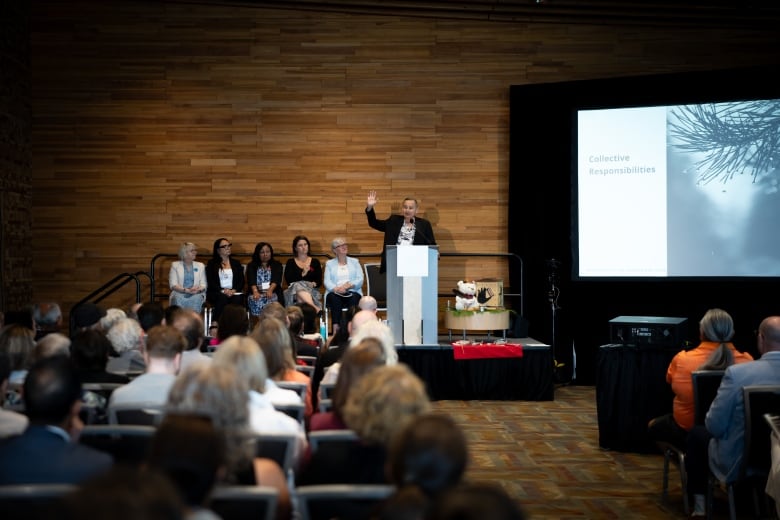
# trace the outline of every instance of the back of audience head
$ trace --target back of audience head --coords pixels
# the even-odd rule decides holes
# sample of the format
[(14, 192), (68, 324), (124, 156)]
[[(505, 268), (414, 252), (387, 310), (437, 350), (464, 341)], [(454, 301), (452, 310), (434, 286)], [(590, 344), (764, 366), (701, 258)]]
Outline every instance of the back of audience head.
[(318, 332), (317, 321), (317, 311), (315, 307), (305, 302), (300, 302), (299, 305), (301, 309), (303, 317), (303, 334), (313, 334)]
[(509, 496), (507, 492), (497, 484), (483, 482), (462, 484), (451, 489), (440, 495), (436, 501), (428, 518), (432, 520), (525, 520), (526, 516), (519, 504)]
[(117, 465), (108, 472), (84, 483), (74, 492), (66, 496), (63, 506), (58, 515), (65, 520), (97, 520), (101, 519), (122, 520), (184, 520), (185, 516), (184, 505), (175, 487), (167, 477), (152, 469), (141, 470), (133, 467)]
[(282, 322), (286, 325), (288, 324), (288, 314), (286, 309), (281, 303), (277, 302), (269, 302), (262, 310), (260, 316), (260, 321), (270, 318), (274, 318)]
[(388, 457), (388, 480), (399, 488), (408, 485), (418, 486), (427, 497), (433, 497), (460, 482), (465, 472), (468, 461), (467, 441), (464, 433), (451, 417), (443, 414), (427, 413), (413, 418), (392, 440)]
[(251, 336), (259, 346), (265, 358), (269, 374), (272, 379), (281, 379), (287, 369), (294, 369), (294, 363), (291, 337), (285, 323), (273, 318), (268, 318), (260, 321)]
[(359, 344), (347, 350), (341, 357), (341, 364), (336, 382), (333, 390), (332, 401), (332, 409), (336, 415), (341, 416), (350, 391), (358, 380), (376, 368), (385, 365), (386, 360), (384, 350), (378, 340), (374, 338), (366, 338)]
[(26, 370), (30, 365), (32, 358), (32, 353), (35, 346), (34, 335), (34, 331), (27, 326), (17, 323), (13, 323), (4, 327), (0, 333), (0, 355), (8, 356), (11, 366), (12, 371)]
[(373, 296), (365, 295), (361, 297), (358, 303), (358, 308), (361, 310), (372, 311), (370, 312), (376, 313), (378, 308), (378, 304), (376, 300)]
[(286, 308), (287, 316), (289, 323), (289, 327), (290, 333), (294, 336), (298, 336), (303, 333), (303, 312), (300, 306), (296, 305), (292, 305)]
[(203, 343), (205, 334), (203, 319), (200, 314), (190, 309), (179, 308), (173, 314), (169, 324), (181, 332), (184, 336), (187, 342), (186, 351), (195, 350), (199, 349)]
[(758, 333), (758, 349), (761, 355), (767, 352), (780, 350), (780, 316), (769, 316), (763, 320), (759, 326)]
[(52, 332), (40, 338), (36, 343), (32, 353), (32, 362), (36, 362), (46, 357), (58, 355), (70, 356), (71, 339), (59, 332)]
[(172, 324), (175, 313), (183, 308), (178, 305), (172, 304), (167, 306), (164, 310), (164, 323), (168, 325)]
[(170, 391), (166, 409), (173, 413), (189, 413), (202, 414), (210, 417), (214, 425), (221, 434), (225, 452), (226, 466), (229, 478), (246, 469), (254, 457), (254, 446), (245, 442), (249, 426), (249, 389), (244, 379), (238, 376), (234, 368), (217, 363), (191, 365), (178, 376)]
[(62, 356), (54, 356), (41, 360), (32, 366), (24, 381), (23, 392), (25, 407), (25, 412), (32, 424), (43, 425), (54, 425), (68, 427), (67, 421), (78, 414), (81, 395), (81, 385), (69, 358)]
[(249, 326), (249, 321), (246, 310), (243, 306), (235, 304), (227, 304), (224, 308), (218, 320), (217, 336), (220, 342), (234, 335), (247, 335)]
[(392, 332), (388, 326), (375, 318), (362, 324), (355, 331), (354, 328), (350, 341), (350, 347), (359, 344), (363, 339), (372, 337), (378, 339), (385, 352), (386, 364), (391, 365), (398, 363), (398, 355), (394, 345), (395, 341)]
[(75, 329), (70, 331), (72, 335), (81, 330), (88, 328), (101, 328), (100, 321), (106, 314), (106, 310), (94, 303), (90, 302), (85, 302), (75, 308), (72, 312), (72, 319)]
[(144, 341), (144, 332), (140, 324), (135, 320), (131, 318), (123, 318), (116, 321), (112, 326), (107, 333), (107, 337), (111, 343), (115, 353), (122, 355), (123, 352), (133, 350), (143, 351)]
[(371, 371), (370, 377), (359, 378), (349, 393), (342, 415), (345, 423), (351, 429), (366, 443), (387, 446), (394, 435), (414, 417), (429, 410), (431, 405), (423, 382), (405, 364), (378, 367)]
[(734, 334), (733, 322), (732, 318), (726, 311), (716, 308), (708, 310), (700, 321), (699, 325), (700, 337), (702, 341), (706, 341), (717, 342), (719, 345), (709, 356), (705, 362), (697, 369), (701, 370), (722, 370), (734, 363), (734, 356), (728, 345)]
[(77, 370), (92, 371), (105, 371), (107, 361), (112, 347), (110, 342), (102, 331), (88, 329), (76, 333), (71, 340), (71, 357), (73, 365)]
[(161, 304), (157, 302), (145, 302), (137, 310), (138, 321), (145, 332), (148, 332), (152, 327), (163, 324), (165, 316), (164, 310)]
[(357, 331), (363, 324), (371, 322), (378, 321), (376, 314), (370, 311), (358, 310), (353, 316), (349, 323), (350, 333), (352, 335), (356, 334)]
[(125, 311), (121, 309), (117, 308), (110, 308), (106, 310), (106, 314), (99, 321), (101, 329), (105, 332), (109, 331), (112, 326), (119, 320), (128, 317)]
[(264, 393), (268, 372), (265, 357), (257, 343), (253, 338), (245, 336), (232, 336), (222, 343), (213, 356), (213, 364), (232, 367), (236, 370), (237, 375), (245, 381), (250, 389), (260, 393)]
[(193, 508), (204, 506), (213, 487), (217, 481), (225, 463), (225, 448), (220, 435), (209, 417), (198, 414), (167, 414), (155, 431), (147, 458), (147, 466), (168, 476), (177, 489), (185, 504)]
[(149, 330), (147, 338), (146, 350), (147, 362), (152, 359), (159, 359), (169, 361), (174, 361), (179, 357), (186, 346), (186, 341), (182, 333), (173, 327), (162, 325), (158, 325)]
[(36, 303), (33, 308), (33, 317), (37, 330), (42, 331), (60, 331), (62, 324), (62, 314), (60, 306), (54, 302), (43, 302), (41, 303)]

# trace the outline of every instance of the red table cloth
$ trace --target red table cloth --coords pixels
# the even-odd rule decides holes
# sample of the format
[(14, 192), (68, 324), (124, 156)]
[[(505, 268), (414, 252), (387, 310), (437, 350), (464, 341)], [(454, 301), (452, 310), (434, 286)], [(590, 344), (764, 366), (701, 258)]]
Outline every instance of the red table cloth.
[(522, 344), (496, 344), (452, 343), (453, 351), (453, 356), (455, 360), (481, 359), (498, 358), (518, 358), (523, 356)]

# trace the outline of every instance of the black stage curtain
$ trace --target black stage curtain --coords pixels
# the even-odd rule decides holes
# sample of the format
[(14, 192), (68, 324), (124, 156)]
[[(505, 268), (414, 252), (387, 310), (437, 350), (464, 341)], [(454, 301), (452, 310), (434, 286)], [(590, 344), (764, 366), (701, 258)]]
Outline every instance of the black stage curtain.
[(657, 452), (659, 448), (648, 438), (647, 425), (651, 418), (672, 412), (673, 393), (670, 386), (666, 381), (666, 374), (670, 361), (680, 349), (650, 345), (640, 346), (610, 344), (599, 347), (596, 391), (599, 438), (599, 445), (603, 448), (626, 452), (648, 453)]
[(400, 361), (406, 364), (426, 383), (430, 398), (434, 400), (515, 400), (542, 401), (554, 399), (554, 376), (552, 352), (550, 346), (538, 347), (523, 347), (523, 358), (511, 358), (464, 360), (454, 360), (451, 346), (421, 346), (410, 347), (397, 347)]

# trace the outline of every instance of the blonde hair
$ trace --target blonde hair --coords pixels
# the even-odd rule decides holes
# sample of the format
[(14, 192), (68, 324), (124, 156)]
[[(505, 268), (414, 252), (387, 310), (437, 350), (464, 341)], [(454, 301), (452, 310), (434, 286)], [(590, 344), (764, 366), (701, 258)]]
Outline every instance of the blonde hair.
[(342, 413), (343, 418), (348, 427), (354, 430), (362, 440), (368, 443), (388, 446), (393, 436), (405, 426), (411, 418), (430, 410), (431, 405), (423, 382), (404, 363), (391, 366), (384, 366), (373, 369), (369, 377), (361, 377), (350, 392)]
[(178, 256), (181, 261), (184, 261), (184, 256), (189, 248), (197, 248), (197, 247), (194, 243), (190, 242), (185, 242), (179, 247)]
[(266, 380), (268, 376), (268, 369), (264, 355), (256, 341), (250, 337), (233, 335), (220, 344), (213, 357), (213, 363), (234, 368), (238, 376), (244, 379), (250, 389), (261, 393), (265, 393)]
[(286, 370), (295, 368), (295, 363), (293, 358), (292, 341), (291, 335), (284, 322), (271, 317), (265, 319), (261, 319), (251, 334), (251, 338), (255, 340), (264, 354), (269, 374), (272, 379), (281, 379)]
[(357, 345), (366, 338), (374, 338), (379, 341), (384, 351), (387, 365), (394, 365), (398, 363), (398, 355), (394, 345), (394, 340), (392, 332), (388, 326), (377, 319), (373, 319), (359, 325), (353, 332), (350, 342), (350, 347)]
[(195, 363), (188, 366), (176, 379), (169, 393), (166, 411), (176, 413), (191, 413), (209, 416), (221, 435), (225, 449), (228, 476), (247, 470), (254, 458), (254, 445), (248, 442), (249, 434), (249, 389), (245, 380), (239, 376), (234, 368), (215, 363)]

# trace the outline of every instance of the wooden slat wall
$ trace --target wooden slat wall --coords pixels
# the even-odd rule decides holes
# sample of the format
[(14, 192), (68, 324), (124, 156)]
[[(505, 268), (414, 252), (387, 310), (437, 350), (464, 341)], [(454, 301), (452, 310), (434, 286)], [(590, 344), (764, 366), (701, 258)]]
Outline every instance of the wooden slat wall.
[[(423, 216), (431, 220), (443, 252), (505, 252), (508, 218), (522, 218), (523, 201), (507, 201), (509, 150), (508, 86), (518, 84), (725, 67), (775, 60), (778, 43), (776, 31), (695, 29), (458, 21), (136, 1), (40, 1), (33, 6), (32, 43), (34, 301), (53, 299), (67, 308), (119, 272), (146, 270), (156, 252), (175, 252), (180, 242), (191, 239), (208, 255), (215, 237), (229, 236), (236, 252), (250, 252), (257, 241), (270, 241), (278, 251), (288, 251), (293, 235), (307, 234), (315, 251), (325, 252), (333, 236), (347, 235), (353, 253), (379, 252), (382, 235), (368, 228), (363, 212), (367, 189), (378, 189), (380, 217), (397, 210), (404, 195), (419, 197)], [(447, 291), (459, 278), (508, 277), (506, 261), (446, 259), (441, 264), (440, 291)], [(128, 306), (135, 292), (126, 290), (103, 305)]]

